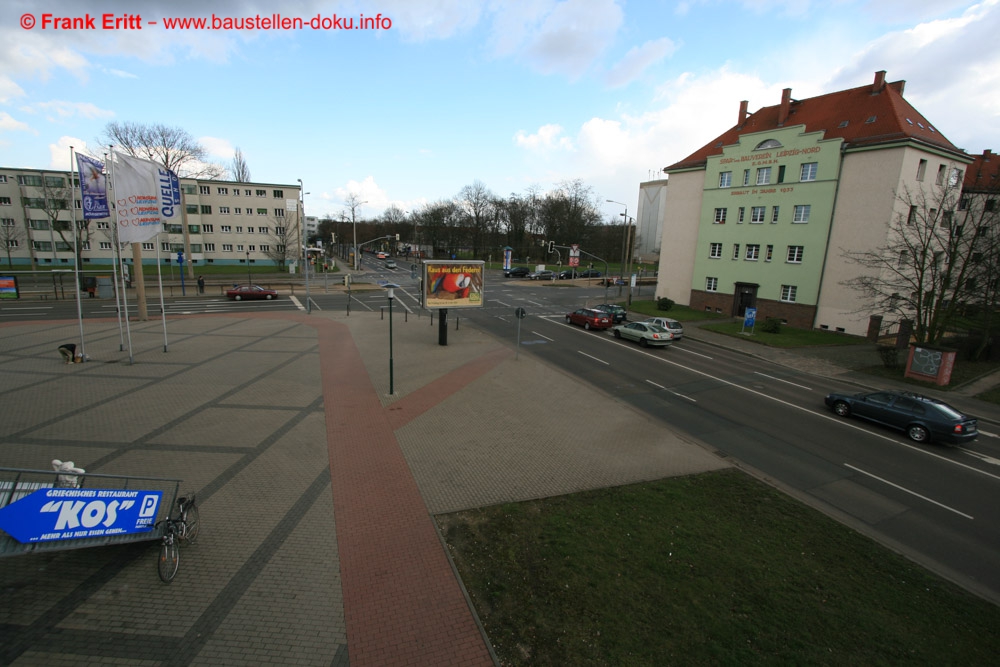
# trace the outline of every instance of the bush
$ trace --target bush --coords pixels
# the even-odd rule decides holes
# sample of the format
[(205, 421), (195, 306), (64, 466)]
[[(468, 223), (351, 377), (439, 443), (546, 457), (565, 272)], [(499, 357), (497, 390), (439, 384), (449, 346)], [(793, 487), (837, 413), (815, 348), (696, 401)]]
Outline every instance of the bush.
[(657, 306), (658, 310), (665, 311), (669, 311), (675, 304), (675, 302), (668, 298), (664, 297), (657, 300)]
[(780, 319), (776, 318), (772, 318), (768, 317), (761, 326), (761, 331), (765, 333), (779, 334), (781, 331), (781, 327), (782, 323)]
[(882, 361), (884, 367), (888, 369), (895, 369), (899, 367), (899, 349), (893, 345), (878, 345), (877, 351)]

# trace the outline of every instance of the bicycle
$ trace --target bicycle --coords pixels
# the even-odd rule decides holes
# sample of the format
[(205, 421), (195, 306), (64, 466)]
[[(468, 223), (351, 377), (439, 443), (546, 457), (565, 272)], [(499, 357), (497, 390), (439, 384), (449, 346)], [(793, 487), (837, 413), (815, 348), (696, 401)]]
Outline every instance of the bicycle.
[(200, 513), (195, 501), (195, 496), (177, 498), (176, 516), (172, 514), (157, 524), (165, 526), (157, 568), (159, 576), (164, 583), (170, 583), (176, 576), (179, 566), (179, 544), (191, 544), (197, 537), (200, 531)]

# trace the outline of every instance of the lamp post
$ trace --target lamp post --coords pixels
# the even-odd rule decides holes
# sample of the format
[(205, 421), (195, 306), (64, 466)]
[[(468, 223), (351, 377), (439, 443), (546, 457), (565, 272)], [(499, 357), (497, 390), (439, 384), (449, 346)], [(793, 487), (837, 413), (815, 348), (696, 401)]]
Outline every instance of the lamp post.
[(302, 248), (303, 268), (305, 275), (306, 305), (307, 314), (311, 313), (311, 308), (309, 284), (309, 258), (307, 248), (305, 233), (304, 198), (305, 194), (302, 179), (297, 179), (300, 186), (300, 204), (299, 208), (300, 230), (300, 236)]
[(246, 250), (247, 269), (248, 273), (248, 289), (252, 283), (250, 272), (250, 254), (249, 250)]
[(367, 200), (359, 203), (350, 203), (352, 214), (353, 235), (354, 255), (355, 253), (354, 269), (355, 271), (359, 270), (360, 256), (357, 245), (356, 220), (356, 207), (369, 203)]
[(393, 283), (386, 283), (383, 285), (387, 290), (389, 312), (389, 383), (390, 395), (394, 395), (393, 353), (393, 329), (392, 325), (393, 317), (393, 313), (394, 289), (400, 286)]
[(607, 199), (607, 203), (615, 203), (624, 206), (624, 213), (619, 215), (624, 216), (625, 227), (624, 225), (625, 234), (623, 238), (622, 252), (621, 269), (623, 283), (625, 276), (626, 252), (627, 252), (626, 247), (628, 235), (628, 225), (627, 204), (613, 200)]

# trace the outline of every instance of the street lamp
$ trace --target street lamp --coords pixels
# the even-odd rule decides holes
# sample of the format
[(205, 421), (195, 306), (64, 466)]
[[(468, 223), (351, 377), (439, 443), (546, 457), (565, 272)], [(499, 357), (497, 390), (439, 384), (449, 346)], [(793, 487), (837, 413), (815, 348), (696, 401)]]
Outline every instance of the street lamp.
[(621, 265), (622, 281), (625, 282), (626, 272), (626, 263), (630, 263), (627, 257), (629, 252), (628, 247), (630, 244), (630, 219), (627, 213), (627, 204), (613, 200), (607, 199), (607, 203), (615, 203), (624, 206), (624, 213), (622, 215), (624, 219), (624, 230), (622, 250), (622, 258)]
[(248, 276), (248, 289), (252, 283), (250, 272), (250, 253), (249, 248), (246, 252), (246, 256)]
[(394, 289), (400, 286), (391, 282), (379, 283), (387, 289), (387, 293), (389, 312), (389, 373), (390, 389), (389, 394), (393, 396), (394, 392), (393, 357), (393, 350), (392, 307), (394, 299)]
[(367, 200), (359, 203), (351, 203), (353, 232), (353, 242), (355, 259), (354, 264), (354, 269), (355, 271), (359, 270), (360, 253), (358, 252), (356, 226), (356, 207), (369, 203)]
[(299, 209), (300, 231), (300, 238), (302, 247), (303, 267), (305, 274), (306, 306), (307, 314), (311, 312), (311, 308), (309, 286), (309, 258), (306, 246), (304, 206), (304, 198), (305, 194), (302, 179), (297, 179), (300, 186), (300, 204)]

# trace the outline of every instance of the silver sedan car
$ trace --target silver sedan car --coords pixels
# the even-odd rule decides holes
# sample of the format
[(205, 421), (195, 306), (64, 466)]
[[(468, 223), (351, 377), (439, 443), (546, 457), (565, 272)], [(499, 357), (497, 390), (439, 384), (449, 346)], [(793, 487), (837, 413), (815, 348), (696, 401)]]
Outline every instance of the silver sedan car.
[(647, 322), (633, 322), (633, 323), (618, 325), (613, 328), (614, 337), (636, 341), (641, 347), (654, 346), (664, 347), (673, 343), (673, 334), (666, 329), (655, 324)]
[(684, 331), (682, 323), (672, 318), (660, 317), (651, 317), (643, 321), (645, 322), (655, 324), (664, 328), (671, 332), (673, 335), (674, 340), (680, 340), (683, 336)]

